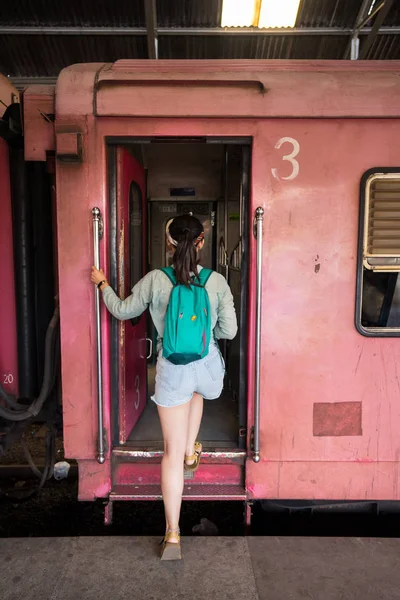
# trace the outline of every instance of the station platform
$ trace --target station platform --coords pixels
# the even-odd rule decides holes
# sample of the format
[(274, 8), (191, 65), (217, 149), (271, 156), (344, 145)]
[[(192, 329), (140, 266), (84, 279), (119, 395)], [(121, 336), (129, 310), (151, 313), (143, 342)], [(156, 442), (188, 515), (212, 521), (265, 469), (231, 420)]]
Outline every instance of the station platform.
[(114, 600), (283, 600), (390, 600), (400, 599), (400, 571), (399, 567), (400, 539), (265, 537), (182, 537), (183, 560), (179, 562), (159, 561), (159, 538), (149, 537), (106, 537), (18, 538), (0, 539), (1, 600)]

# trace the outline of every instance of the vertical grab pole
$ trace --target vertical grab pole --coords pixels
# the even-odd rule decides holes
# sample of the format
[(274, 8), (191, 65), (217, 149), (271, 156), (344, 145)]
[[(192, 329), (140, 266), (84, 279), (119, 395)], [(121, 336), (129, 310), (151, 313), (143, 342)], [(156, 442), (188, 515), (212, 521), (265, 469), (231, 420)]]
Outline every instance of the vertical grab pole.
[[(95, 304), (96, 326), (97, 363), (97, 388), (98, 410), (98, 436), (97, 461), (102, 465), (105, 461), (103, 431), (103, 393), (102, 370), (102, 357), (101, 334), (100, 294), (100, 290), (95, 285)], [(100, 267), (100, 245), (101, 233), (100, 229), (101, 225), (101, 210), (96, 207), (92, 209), (93, 223), (94, 260), (94, 265), (98, 270)]]
[(262, 240), (263, 228), (264, 210), (262, 207), (258, 207), (255, 214), (256, 226), (256, 280), (256, 348), (255, 371), (255, 386), (254, 409), (254, 448), (253, 461), (257, 464), (260, 460), (260, 364), (261, 342), (261, 311), (262, 289)]

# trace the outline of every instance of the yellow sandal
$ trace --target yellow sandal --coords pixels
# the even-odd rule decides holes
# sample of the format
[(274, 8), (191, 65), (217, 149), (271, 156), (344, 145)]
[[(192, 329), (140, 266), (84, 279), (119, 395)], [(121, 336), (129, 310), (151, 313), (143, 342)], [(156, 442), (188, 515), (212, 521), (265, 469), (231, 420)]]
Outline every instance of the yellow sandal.
[[(173, 530), (168, 528), (162, 541), (161, 560), (180, 560), (181, 558), (180, 530), (179, 528)], [(170, 542), (171, 537), (177, 537), (179, 542)]]
[[(194, 446), (194, 454), (192, 455), (185, 455), (184, 466), (185, 470), (195, 472), (199, 466), (202, 452), (202, 445), (200, 442), (196, 442)], [(189, 461), (193, 460), (194, 462), (190, 464), (187, 464), (188, 459)]]

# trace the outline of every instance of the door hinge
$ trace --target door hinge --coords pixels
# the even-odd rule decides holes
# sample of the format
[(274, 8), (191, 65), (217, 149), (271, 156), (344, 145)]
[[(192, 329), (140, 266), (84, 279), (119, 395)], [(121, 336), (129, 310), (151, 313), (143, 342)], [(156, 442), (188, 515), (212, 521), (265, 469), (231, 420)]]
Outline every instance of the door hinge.
[(250, 448), (253, 452), (254, 450), (254, 426), (252, 426), (250, 432)]
[(108, 453), (109, 449), (108, 442), (107, 429), (105, 428), (103, 428), (103, 436), (102, 434), (103, 444), (104, 453), (105, 455)]
[(211, 211), (211, 227), (214, 227), (215, 225), (215, 217), (216, 213), (215, 211)]

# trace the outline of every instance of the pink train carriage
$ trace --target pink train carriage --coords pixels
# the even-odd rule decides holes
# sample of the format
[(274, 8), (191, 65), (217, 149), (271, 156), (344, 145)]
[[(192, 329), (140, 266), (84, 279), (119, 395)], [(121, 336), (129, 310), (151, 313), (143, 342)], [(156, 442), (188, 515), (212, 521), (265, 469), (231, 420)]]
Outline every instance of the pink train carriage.
[[(148, 399), (154, 382), (153, 331), (147, 315), (121, 324), (110, 317), (88, 277), (93, 261), (105, 269), (114, 288), (123, 297), (148, 269), (169, 264), (163, 231), (165, 223), (176, 214), (190, 212), (203, 221), (207, 238), (202, 264), (220, 271), (229, 279), (240, 324), (238, 338), (221, 346), (227, 363), (226, 389), (218, 401), (206, 405), (201, 437), (206, 451), (196, 477), (186, 480), (184, 500), (240, 500), (248, 503), (260, 499), (367, 500), (399, 500), (399, 379), (400, 288), (397, 281), (400, 264), (400, 64), (396, 62), (210, 61), (119, 61), (114, 64), (78, 64), (61, 71), (56, 87), (31, 86), (24, 92), (25, 160), (44, 161), (55, 150), (58, 276), (61, 325), (62, 393), (65, 454), (79, 464), (79, 499), (108, 498), (107, 518), (110, 522), (113, 500), (160, 500), (161, 433), (156, 412)], [(54, 121), (40, 116), (54, 113)]]

